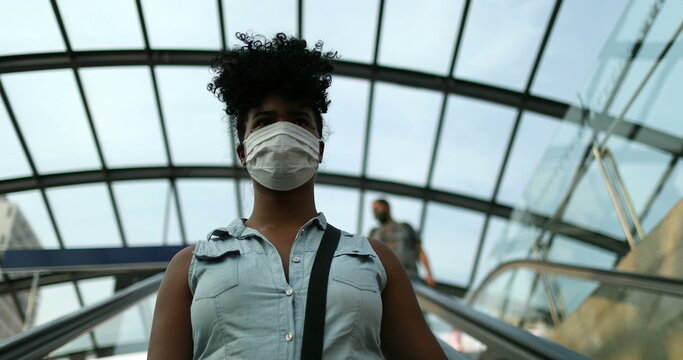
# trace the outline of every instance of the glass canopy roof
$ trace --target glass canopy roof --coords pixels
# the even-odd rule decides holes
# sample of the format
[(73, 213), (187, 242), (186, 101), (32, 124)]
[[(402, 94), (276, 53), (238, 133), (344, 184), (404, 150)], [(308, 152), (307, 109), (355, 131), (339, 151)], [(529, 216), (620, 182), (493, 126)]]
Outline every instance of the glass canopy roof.
[[(370, 202), (381, 197), (391, 201), (394, 217), (419, 229), (437, 281), (467, 288), (486, 266), (486, 256), (507, 223), (511, 208), (524, 206), (524, 189), (555, 133), (572, 126), (561, 121), (568, 104), (578, 103), (577, 93), (598, 57), (606, 56), (602, 49), (628, 1), (597, 2), (588, 0), (558, 1), (521, 0), (513, 2), (474, 0), (417, 2), (406, 0), (305, 1), (257, 0), (205, 0), (199, 1), (125, 0), (0, 1), (0, 191), (19, 206), (45, 248), (143, 246), (193, 243), (237, 216), (248, 216), (252, 205), (250, 184), (237, 169), (232, 150), (235, 144), (220, 103), (205, 88), (212, 76), (207, 66), (217, 50), (235, 45), (234, 32), (249, 31), (270, 35), (278, 31), (299, 34), (310, 41), (320, 40), (341, 55), (329, 94), (332, 102), (326, 121), (326, 150), (316, 190), (317, 203), (330, 222), (346, 230), (367, 234), (375, 224), (370, 213)], [(655, 187), (672, 154), (646, 147), (634, 139), (614, 138), (615, 156), (648, 156), (653, 178), (641, 186)], [(622, 241), (616, 219), (605, 219), (606, 226), (596, 228), (588, 212), (573, 213), (570, 203), (565, 221)], [(590, 198), (598, 174), (590, 173), (576, 191)], [(652, 114), (643, 125), (668, 131)], [(680, 165), (672, 178), (680, 182)], [(680, 125), (671, 135), (680, 137)], [(648, 200), (637, 198), (638, 207)]]

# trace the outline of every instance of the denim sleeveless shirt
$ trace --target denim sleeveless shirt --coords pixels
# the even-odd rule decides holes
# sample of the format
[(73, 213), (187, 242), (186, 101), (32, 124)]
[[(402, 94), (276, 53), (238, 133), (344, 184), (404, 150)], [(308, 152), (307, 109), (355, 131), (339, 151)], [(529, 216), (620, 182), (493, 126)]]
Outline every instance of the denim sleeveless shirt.
[[(289, 283), (285, 277), (280, 255), (272, 244), (256, 230), (246, 227), (242, 218), (221, 229), (229, 234), (220, 238), (209, 236), (207, 240), (196, 243), (189, 271), (189, 284), (193, 297), (191, 308), (192, 333), (194, 344), (194, 359), (300, 359), (308, 282), (314, 259), (327, 223), (321, 212), (300, 229), (293, 244), (289, 259)], [(323, 354), (325, 359), (382, 359), (380, 347), (380, 330), (382, 314), (381, 293), (386, 283), (386, 273), (377, 255), (366, 238), (343, 231), (331, 264), (328, 288)]]

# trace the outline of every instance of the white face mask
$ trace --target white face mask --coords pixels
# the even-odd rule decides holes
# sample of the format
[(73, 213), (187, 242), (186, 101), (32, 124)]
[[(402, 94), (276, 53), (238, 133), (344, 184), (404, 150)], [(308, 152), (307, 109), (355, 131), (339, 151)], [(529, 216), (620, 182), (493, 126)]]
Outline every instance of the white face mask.
[(244, 141), (247, 170), (252, 178), (262, 185), (270, 189), (280, 191), (286, 191), (294, 189), (302, 185), (312, 178), (318, 169), (319, 159), (319, 139), (302, 127), (285, 121), (280, 121), (252, 132)]

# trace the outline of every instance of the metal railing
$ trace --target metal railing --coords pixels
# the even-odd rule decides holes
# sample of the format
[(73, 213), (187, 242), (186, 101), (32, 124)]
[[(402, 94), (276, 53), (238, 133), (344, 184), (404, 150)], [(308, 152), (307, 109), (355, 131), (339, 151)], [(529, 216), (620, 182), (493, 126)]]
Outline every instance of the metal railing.
[(413, 283), (414, 288), (420, 304), (423, 309), (438, 316), (452, 325), (485, 344), (488, 351), (493, 351), (498, 354), (504, 354), (505, 358), (530, 360), (535, 359), (584, 360), (590, 359), (585, 356), (552, 342), (536, 336), (526, 331), (479, 312), (468, 306), (459, 299), (445, 295), (420, 283)]
[(489, 273), (479, 286), (466, 298), (467, 304), (472, 305), (492, 280), (502, 273), (508, 271), (521, 268), (526, 268), (542, 273), (549, 273), (581, 279), (592, 280), (608, 285), (655, 293), (661, 295), (670, 295), (678, 297), (683, 297), (683, 280), (679, 279), (653, 275), (612, 270), (608, 270), (556, 263), (528, 260), (518, 260), (509, 262), (499, 265), (496, 269)]
[(152, 294), (159, 289), (163, 274), (160, 273), (137, 283), (118, 292), (107, 299), (69, 314), (45, 324), (36, 327), (7, 339), (0, 341), (0, 360), (29, 360), (43, 358), (56, 349), (73, 339), (89, 331), (99, 324), (126, 310), (139, 301)]

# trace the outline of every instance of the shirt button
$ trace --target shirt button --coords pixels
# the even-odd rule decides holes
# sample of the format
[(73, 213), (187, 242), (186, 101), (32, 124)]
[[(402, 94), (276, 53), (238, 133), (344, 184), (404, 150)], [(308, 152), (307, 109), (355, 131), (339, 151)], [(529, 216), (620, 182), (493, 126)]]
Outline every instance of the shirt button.
[(352, 249), (352, 252), (356, 253), (360, 251), (359, 249)]
[(285, 293), (287, 296), (291, 296), (293, 294), (293, 290), (291, 289), (287, 289), (285, 292)]
[(293, 336), (292, 332), (288, 332), (285, 336), (285, 339), (288, 341), (292, 341), (293, 337)]
[(294, 263), (298, 263), (300, 262), (300, 258), (295, 256), (295, 258), (294, 256), (292, 260)]

